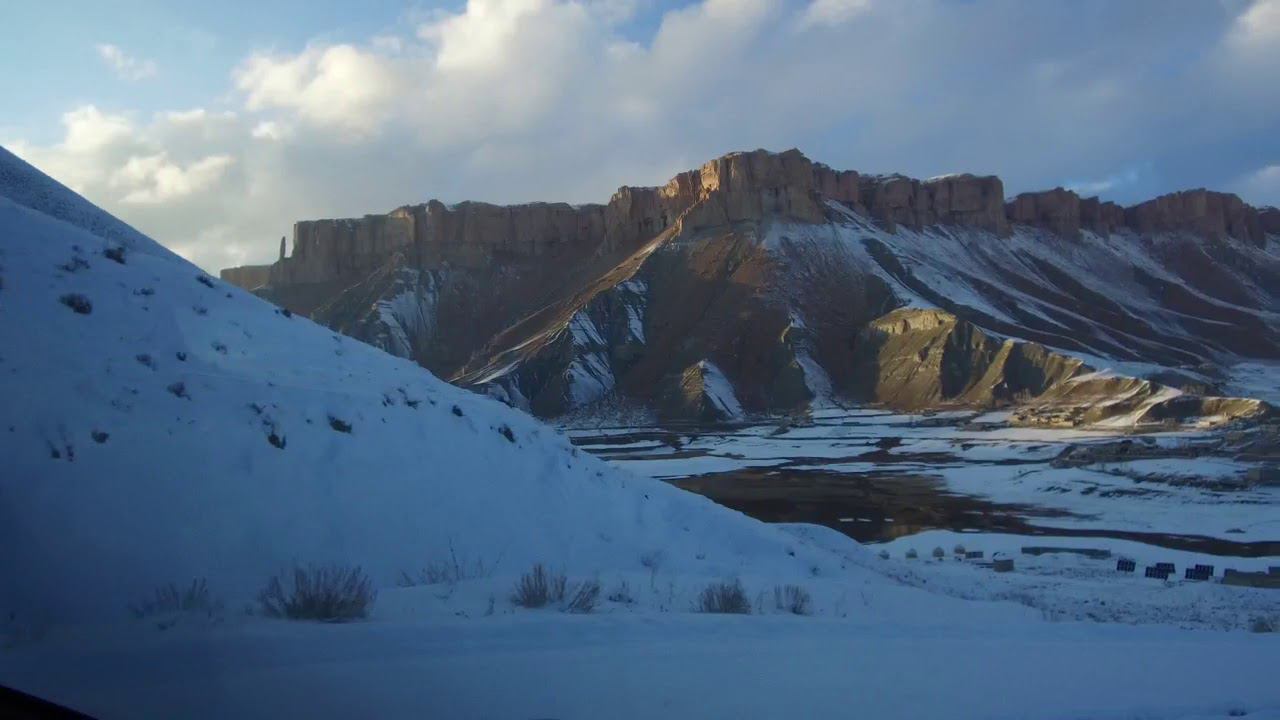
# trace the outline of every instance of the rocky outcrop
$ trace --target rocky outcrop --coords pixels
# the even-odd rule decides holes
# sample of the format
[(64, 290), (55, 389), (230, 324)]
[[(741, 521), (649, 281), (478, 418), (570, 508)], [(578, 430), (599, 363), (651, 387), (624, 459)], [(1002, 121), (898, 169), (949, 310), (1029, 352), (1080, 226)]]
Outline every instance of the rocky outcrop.
[(412, 224), (403, 214), (397, 212), (387, 215), (369, 215), (359, 219), (339, 219), (302, 221), (295, 224), (292, 255), (280, 260), (272, 267), (270, 285), (283, 286), (323, 282), (364, 273), (381, 266), (391, 253), (404, 249), (411, 244), (413, 236)]
[(1265, 239), (1258, 211), (1245, 203), (1236, 195), (1197, 189), (1164, 195), (1129, 208), (1125, 210), (1126, 224), (1140, 235), (1167, 232), (1184, 232), (1216, 240), (1232, 237), (1262, 246)]
[(1197, 395), (1179, 391), (1149, 380), (1094, 371), (1082, 361), (1032, 343), (995, 339), (971, 324), (941, 310), (901, 308), (869, 324), (855, 340), (856, 378), (855, 395), (861, 400), (914, 411), (952, 406), (975, 408), (1017, 407), (1011, 418), (1018, 424), (1061, 427), (1086, 427), (1110, 424), (1119, 427), (1183, 423), (1213, 425), (1240, 419), (1260, 420), (1272, 416), (1272, 407), (1258, 400)]
[(1074, 192), (1060, 187), (1049, 191), (1022, 193), (1006, 204), (1006, 212), (1011, 223), (1045, 228), (1058, 235), (1069, 238), (1078, 238), (1082, 229), (1106, 236), (1125, 226), (1123, 208), (1114, 203), (1101, 201), (1097, 197), (1081, 198)]
[(665, 420), (690, 420), (705, 423), (725, 422), (744, 419), (745, 415), (742, 407), (736, 396), (733, 386), (715, 364), (704, 360), (694, 364), (667, 379), (658, 403), (659, 416)]
[(1265, 240), (1265, 212), (1253, 208), (1234, 195), (1200, 189), (1168, 194), (1126, 209), (1094, 198), (1081, 198), (1070, 190), (1057, 188), (1047, 191), (1020, 194), (1005, 206), (1010, 223), (1044, 228), (1064, 237), (1078, 238), (1082, 229), (1106, 236), (1123, 228), (1140, 235), (1180, 232), (1218, 241), (1231, 236), (1260, 246)]
[(1003, 184), (998, 177), (959, 174), (938, 177), (922, 181), (899, 175), (879, 176), (864, 176), (859, 179), (859, 203), (871, 217), (891, 230), (901, 225), (917, 230), (935, 224), (971, 227), (989, 231), (998, 235), (1006, 235), (1009, 229), (1003, 203)]
[(1264, 233), (1280, 235), (1280, 208), (1272, 207), (1266, 207), (1259, 210), (1259, 223)]
[(1275, 413), (1269, 404), (1256, 399), (1209, 396), (1185, 393), (1153, 381), (1108, 373), (1082, 372), (1049, 388), (1042, 394), (1026, 402), (1013, 413), (1013, 420), (1021, 424), (1056, 427), (1076, 427), (1107, 426), (1117, 428), (1158, 425), (1175, 426), (1187, 425), (1212, 426), (1240, 420), (1265, 420)]
[(855, 339), (855, 396), (864, 401), (915, 410), (949, 405), (992, 407), (1043, 394), (1053, 386), (1081, 371), (1084, 365), (1080, 360), (1049, 352), (1037, 344), (994, 339), (976, 327), (942, 310), (903, 308), (891, 312), (869, 324)]
[(1125, 223), (1125, 215), (1124, 208), (1113, 202), (1102, 201), (1095, 197), (1080, 199), (1080, 226), (1099, 235), (1108, 236), (1123, 227)]
[(219, 272), (221, 280), (251, 291), (268, 284), (273, 265), (248, 265), (224, 269)]

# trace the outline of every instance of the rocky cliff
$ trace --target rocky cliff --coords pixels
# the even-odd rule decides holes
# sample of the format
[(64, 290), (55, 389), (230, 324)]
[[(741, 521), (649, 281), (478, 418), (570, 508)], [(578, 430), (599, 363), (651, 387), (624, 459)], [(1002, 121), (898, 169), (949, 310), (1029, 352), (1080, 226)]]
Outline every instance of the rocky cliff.
[(254, 290), (269, 284), (273, 265), (248, 265), (224, 269), (220, 271), (220, 278), (225, 281), (248, 290)]
[[(726, 154), (659, 187), (621, 187), (605, 205), (426, 203), (358, 219), (298, 222), (291, 253), (269, 267), (261, 294), (331, 326), (546, 417), (618, 398), (645, 406), (667, 419), (727, 419), (755, 413), (795, 413), (824, 402), (861, 401), (906, 408), (1038, 406), (1038, 398), (1070, 408), (1078, 396), (1060, 388), (1112, 360), (1203, 391), (1213, 389), (1238, 359), (1280, 359), (1280, 260), (1275, 253), (1280, 212), (1254, 209), (1231, 195), (1195, 189), (1125, 208), (1059, 188), (1005, 200), (999, 178), (961, 174), (924, 180), (834, 170), (793, 151)], [(223, 277), (247, 287), (261, 285), (262, 268), (238, 268)], [(1231, 415), (1263, 413), (1263, 406), (1227, 404)], [(1089, 412), (1063, 414), (1079, 422), (1101, 421)], [(1059, 417), (1041, 407), (1025, 419)], [(1200, 406), (1180, 399), (1181, 418)]]

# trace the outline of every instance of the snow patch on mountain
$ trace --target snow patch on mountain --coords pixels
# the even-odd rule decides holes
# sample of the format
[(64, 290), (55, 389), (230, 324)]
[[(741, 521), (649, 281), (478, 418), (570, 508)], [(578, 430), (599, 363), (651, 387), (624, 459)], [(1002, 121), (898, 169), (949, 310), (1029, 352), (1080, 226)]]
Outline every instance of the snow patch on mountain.
[(720, 416), (726, 419), (737, 419), (745, 417), (745, 412), (738, 400), (732, 384), (720, 369), (712, 362), (708, 360), (702, 360), (698, 365), (702, 378), (704, 395)]
[(374, 316), (377, 327), (367, 335), (371, 344), (399, 357), (410, 358), (414, 356), (415, 338), (419, 344), (429, 342), (434, 334), (436, 298), (437, 290), (434, 275), (412, 268), (398, 268), (394, 279), (393, 294), (376, 302)]

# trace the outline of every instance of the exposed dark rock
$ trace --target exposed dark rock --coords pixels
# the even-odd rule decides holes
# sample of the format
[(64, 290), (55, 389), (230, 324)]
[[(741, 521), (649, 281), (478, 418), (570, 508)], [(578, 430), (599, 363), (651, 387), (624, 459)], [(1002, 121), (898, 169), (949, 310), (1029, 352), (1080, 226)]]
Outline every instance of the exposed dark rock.
[(59, 299), (61, 303), (72, 309), (75, 313), (86, 315), (92, 313), (92, 303), (86, 296), (76, 293), (62, 295)]

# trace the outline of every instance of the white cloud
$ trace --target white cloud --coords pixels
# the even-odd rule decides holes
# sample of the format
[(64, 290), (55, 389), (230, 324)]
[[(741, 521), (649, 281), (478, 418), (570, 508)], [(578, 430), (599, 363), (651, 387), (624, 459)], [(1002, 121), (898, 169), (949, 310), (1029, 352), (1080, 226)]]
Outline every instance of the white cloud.
[(246, 108), (250, 110), (279, 109), (292, 110), (311, 122), (365, 135), (377, 129), (398, 85), (386, 56), (349, 45), (335, 45), (326, 47), (313, 46), (294, 56), (255, 54), (234, 71), (235, 84), (245, 95)]
[(227, 155), (212, 155), (201, 158), (184, 166), (171, 161), (165, 151), (153, 155), (132, 157), (120, 168), (113, 173), (109, 181), (110, 187), (126, 189), (121, 202), (128, 204), (154, 204), (163, 203), (208, 189), (219, 181), (235, 160)]
[(1082, 196), (1091, 196), (1109, 192), (1121, 187), (1134, 184), (1139, 181), (1141, 174), (1137, 169), (1130, 169), (1120, 173), (1094, 180), (1072, 181), (1065, 184), (1066, 188), (1071, 190)]
[(1236, 183), (1233, 189), (1246, 201), (1258, 205), (1280, 206), (1280, 164), (1274, 164), (1262, 168), (1247, 175)]
[(285, 139), (290, 133), (287, 127), (276, 121), (265, 120), (256, 124), (251, 131), (251, 135), (256, 139), (277, 141)]
[(135, 81), (149, 78), (157, 75), (158, 67), (154, 61), (130, 56), (117, 46), (112, 44), (98, 44), (96, 48), (100, 58), (111, 67), (118, 76), (126, 80)]
[(1232, 41), (1247, 48), (1260, 48), (1270, 46), (1274, 49), (1274, 43), (1280, 43), (1280, 0), (1255, 0), (1247, 9), (1238, 16)]
[(872, 0), (813, 0), (800, 16), (799, 27), (804, 28), (819, 26), (825, 26), (832, 27), (841, 25), (870, 10)]

